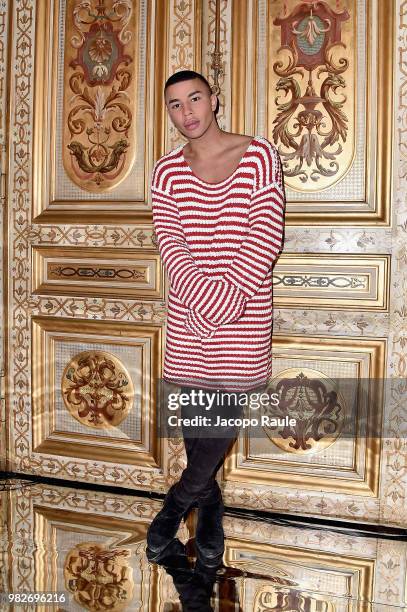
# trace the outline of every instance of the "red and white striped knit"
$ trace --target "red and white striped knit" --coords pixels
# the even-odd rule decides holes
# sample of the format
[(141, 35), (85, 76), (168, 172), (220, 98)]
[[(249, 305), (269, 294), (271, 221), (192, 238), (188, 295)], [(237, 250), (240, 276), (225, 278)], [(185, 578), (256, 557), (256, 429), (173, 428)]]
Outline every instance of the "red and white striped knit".
[(184, 158), (182, 145), (160, 158), (154, 167), (151, 186), (153, 221), (160, 254), (170, 280), (163, 379), (181, 385), (244, 391), (264, 386), (271, 375), (272, 292), (272, 266), (282, 247), (285, 200), (281, 163), (276, 147), (263, 137), (255, 136), (232, 175), (219, 183), (207, 183), (196, 176)]

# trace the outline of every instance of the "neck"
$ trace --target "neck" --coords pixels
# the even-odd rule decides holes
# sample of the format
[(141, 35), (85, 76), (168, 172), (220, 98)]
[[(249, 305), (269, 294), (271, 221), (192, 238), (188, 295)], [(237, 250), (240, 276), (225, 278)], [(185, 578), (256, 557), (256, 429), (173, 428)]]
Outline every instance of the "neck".
[(200, 136), (196, 138), (188, 139), (188, 149), (191, 156), (199, 158), (207, 158), (213, 155), (217, 150), (221, 150), (224, 146), (225, 134), (219, 127), (215, 119), (209, 126), (207, 130)]

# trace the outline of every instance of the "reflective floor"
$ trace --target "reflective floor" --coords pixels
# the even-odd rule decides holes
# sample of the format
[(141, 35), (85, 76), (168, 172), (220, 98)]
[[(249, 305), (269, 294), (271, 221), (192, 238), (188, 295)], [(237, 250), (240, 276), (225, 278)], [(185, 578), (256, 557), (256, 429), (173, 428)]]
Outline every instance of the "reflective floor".
[(268, 521), (225, 515), (224, 526), (227, 539), (223, 565), (211, 582), (209, 577), (194, 575), (193, 515), (180, 529), (179, 538), (188, 544), (189, 559), (166, 568), (149, 563), (145, 555), (145, 539), (148, 526), (162, 502), (142, 497), (34, 483), (16, 479), (0, 485), (1, 548), (0, 553), (0, 591), (17, 594), (26, 591), (49, 593), (49, 604), (27, 605), (5, 603), (0, 593), (0, 610), (111, 611), (134, 611), (169, 612), (182, 610), (264, 612), (277, 611), (286, 612), (387, 611), (405, 609), (407, 589), (407, 541), (319, 527), (274, 524)]

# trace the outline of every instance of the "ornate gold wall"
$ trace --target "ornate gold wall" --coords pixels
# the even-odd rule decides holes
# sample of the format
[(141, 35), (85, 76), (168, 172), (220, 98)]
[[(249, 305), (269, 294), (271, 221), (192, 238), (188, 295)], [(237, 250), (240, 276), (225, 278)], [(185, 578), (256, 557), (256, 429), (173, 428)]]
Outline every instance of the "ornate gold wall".
[[(10, 273), (6, 287), (8, 334), (6, 339), (8, 467), (14, 471), (163, 492), (179, 475), (185, 461), (182, 440), (157, 441), (155, 434), (155, 380), (160, 376), (165, 338), (166, 280), (152, 231), (148, 185), (153, 161), (181, 141), (166, 119), (161, 90), (166, 77), (177, 69), (196, 68), (213, 79), (215, 59), (219, 69), (220, 106), (219, 123), (223, 129), (268, 136), (278, 146), (286, 168), (287, 226), (284, 252), (275, 269), (274, 374), (281, 377), (288, 371), (320, 379), (353, 378), (367, 380), (376, 405), (357, 406), (383, 433), (382, 439), (358, 435), (347, 445), (339, 437), (328, 447), (316, 445), (307, 455), (278, 447), (272, 435), (261, 441), (242, 438), (221, 473), (227, 502), (231, 505), (402, 525), (407, 523), (404, 436), (400, 388), (387, 397), (385, 379), (404, 380), (407, 344), (405, 337), (406, 190), (405, 61), (407, 3), (380, 3), (375, 0), (329, 0), (313, 5), (295, 0), (192, 0), (122, 0), (114, 9), (112, 0), (81, 6), (77, 0), (14, 0), (10, 21), (8, 77), (10, 85), (7, 214), (4, 235)], [(96, 407), (89, 402), (89, 388), (98, 399)]]

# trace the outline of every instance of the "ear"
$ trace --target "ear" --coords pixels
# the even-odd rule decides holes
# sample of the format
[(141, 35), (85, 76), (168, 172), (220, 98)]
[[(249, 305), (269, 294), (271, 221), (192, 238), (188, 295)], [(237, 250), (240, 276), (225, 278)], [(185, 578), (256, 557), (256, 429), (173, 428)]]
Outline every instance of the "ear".
[(213, 93), (210, 98), (211, 98), (211, 105), (212, 111), (215, 111), (217, 106), (218, 100), (217, 95)]

